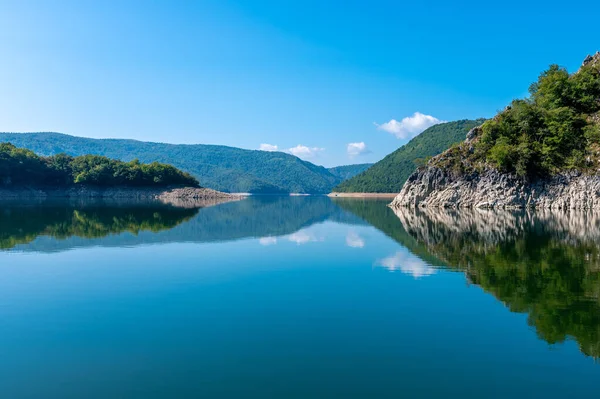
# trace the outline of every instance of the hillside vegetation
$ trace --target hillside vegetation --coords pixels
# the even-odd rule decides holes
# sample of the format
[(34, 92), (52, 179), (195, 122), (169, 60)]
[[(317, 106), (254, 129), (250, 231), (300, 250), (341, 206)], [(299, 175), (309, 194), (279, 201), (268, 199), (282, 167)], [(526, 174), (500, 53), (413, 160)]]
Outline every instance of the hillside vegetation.
[(428, 158), (439, 154), (465, 138), (467, 132), (474, 127), (482, 124), (486, 119), (479, 119), (475, 120), (463, 120), (435, 125), (427, 129), (406, 144), (376, 163), (365, 171), (335, 187), (333, 192), (363, 192), (386, 193), (395, 193), (400, 191), (404, 183), (413, 171), (419, 166), (424, 164)]
[(558, 172), (573, 169), (586, 172), (596, 172), (600, 166), (600, 52), (593, 57), (588, 57), (582, 66), (576, 73), (570, 74), (565, 68), (553, 65), (539, 75), (538, 80), (529, 87), (530, 97), (515, 100), (501, 112), (472, 133), (470, 140), (453, 148), (434, 162), (435, 165), (450, 169), (455, 175), (481, 170), (490, 167), (526, 178), (536, 178), (548, 176)]
[(346, 165), (329, 168), (328, 171), (338, 178), (342, 180), (346, 180), (351, 178), (363, 172), (369, 168), (374, 164), (371, 163), (366, 163), (362, 164)]
[(150, 164), (143, 164), (136, 160), (124, 162), (101, 156), (89, 155), (74, 157), (63, 154), (46, 157), (37, 156), (33, 151), (15, 146), (9, 143), (0, 143), (0, 187), (46, 186), (57, 187), (67, 187), (75, 185), (145, 187), (179, 185), (192, 186), (199, 186), (199, 181), (190, 175), (171, 166), (155, 162)]
[(48, 156), (63, 153), (73, 156), (89, 154), (101, 155), (127, 162), (137, 159), (141, 162), (158, 162), (170, 164), (196, 177), (204, 187), (229, 192), (276, 193), (328, 193), (342, 179), (333, 175), (326, 168), (304, 161), (287, 153), (247, 150), (231, 147), (212, 145), (178, 145), (117, 139), (91, 139), (55, 133), (0, 133), (0, 141), (10, 142), (18, 146), (27, 148), (41, 155)]

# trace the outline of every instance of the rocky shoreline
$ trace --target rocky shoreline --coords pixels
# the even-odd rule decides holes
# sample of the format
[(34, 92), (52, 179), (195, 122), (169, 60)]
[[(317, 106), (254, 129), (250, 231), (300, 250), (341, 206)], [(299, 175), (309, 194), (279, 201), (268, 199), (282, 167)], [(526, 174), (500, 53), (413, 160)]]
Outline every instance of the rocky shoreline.
[(596, 174), (590, 175), (575, 171), (565, 172), (543, 180), (529, 181), (512, 174), (501, 173), (493, 168), (456, 177), (448, 170), (429, 164), (411, 175), (400, 192), (389, 205), (393, 208), (405, 207), (434, 208), (491, 208), (514, 209), (532, 208), (539, 209), (600, 209), (600, 175)]
[(342, 192), (332, 192), (326, 196), (333, 198), (372, 198), (395, 198), (396, 193), (371, 193), (349, 192), (350, 193)]
[(158, 201), (180, 207), (193, 207), (197, 204), (211, 203), (215, 204), (244, 198), (239, 195), (225, 193), (206, 188), (190, 187), (170, 187), (156, 188), (152, 187), (146, 188), (116, 187), (104, 188), (85, 186), (77, 186), (64, 189), (44, 188), (0, 188), (0, 200), (10, 200), (14, 201), (29, 200), (64, 199), (99, 199), (122, 200)]

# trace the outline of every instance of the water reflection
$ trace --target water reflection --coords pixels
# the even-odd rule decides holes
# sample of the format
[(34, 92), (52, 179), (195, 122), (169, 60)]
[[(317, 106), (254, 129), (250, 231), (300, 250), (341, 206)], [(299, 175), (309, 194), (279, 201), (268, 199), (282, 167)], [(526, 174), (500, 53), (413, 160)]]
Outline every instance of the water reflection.
[(267, 246), (273, 245), (277, 243), (277, 237), (269, 236), (265, 237), (261, 237), (259, 240), (260, 245)]
[[(337, 206), (344, 210), (353, 214), (400, 244), (414, 255), (431, 267), (442, 267), (444, 263), (431, 254), (425, 246), (417, 242), (404, 228), (402, 224), (391, 209), (387, 205), (390, 201), (386, 199), (365, 199), (343, 198), (336, 197), (332, 200)], [(378, 266), (382, 266), (379, 259), (374, 263)], [(393, 253), (391, 257), (396, 256)], [(393, 269), (398, 271), (398, 268)]]
[(195, 209), (179, 208), (156, 203), (150, 204), (127, 204), (118, 206), (95, 203), (96, 202), (74, 204), (66, 202), (30, 206), (14, 204), (10, 205), (5, 204), (0, 212), (0, 249), (10, 249), (16, 246), (30, 243), (40, 236), (45, 236), (53, 239), (64, 240), (70, 237), (76, 237), (88, 239), (104, 237), (125, 232), (137, 235), (144, 231), (157, 232), (170, 229), (191, 218), (199, 211)]
[(312, 242), (321, 242), (325, 240), (325, 238), (321, 236), (317, 236), (313, 231), (302, 230), (289, 235), (286, 237), (289, 241), (298, 244), (296, 245), (301, 245), (306, 244)]
[(390, 271), (399, 271), (405, 274), (411, 275), (415, 278), (420, 278), (426, 276), (432, 275), (436, 273), (436, 269), (432, 267), (420, 258), (407, 251), (398, 251), (393, 255), (377, 261), (376, 266), (384, 267), (386, 269)]
[(227, 241), (249, 238), (260, 238), (261, 245), (274, 245), (280, 238), (301, 245), (325, 240), (322, 235), (317, 235), (306, 228), (317, 223), (332, 221), (351, 225), (366, 224), (364, 220), (338, 207), (327, 197), (274, 197), (257, 197), (200, 208), (182, 208), (159, 203), (142, 204), (126, 203), (63, 202), (25, 205), (4, 203), (0, 215), (0, 249), (17, 249), (21, 251), (52, 252), (87, 246), (132, 246), (146, 244), (176, 242), (204, 242)]
[[(273, 246), (283, 241), (301, 246), (302, 250), (345, 250), (364, 255), (377, 250), (377, 242), (368, 241), (368, 230), (357, 227), (369, 224), (402, 245), (398, 248), (390, 248), (368, 261), (378, 267), (407, 274), (418, 279), (433, 279), (440, 267), (463, 272), (471, 282), (478, 285), (504, 303), (510, 310), (527, 314), (529, 323), (546, 342), (556, 343), (572, 337), (579, 344), (581, 352), (594, 357), (600, 356), (600, 218), (595, 213), (511, 212), (468, 210), (457, 211), (400, 209), (395, 213), (385, 205), (387, 201), (346, 199), (331, 200), (325, 197), (252, 197), (247, 199), (198, 209), (188, 209), (159, 204), (133, 204), (61, 203), (25, 206), (4, 204), (0, 213), (0, 249), (15, 249), (22, 251), (51, 252), (86, 246), (112, 246), (119, 247), (153, 243), (229, 241), (255, 237), (260, 245)], [(338, 248), (327, 240), (326, 245), (307, 245), (324, 241), (332, 223), (320, 228), (320, 223), (327, 221), (345, 225)]]
[(359, 236), (356, 232), (352, 231), (349, 231), (346, 237), (346, 245), (353, 248), (364, 248), (365, 244), (365, 240)]
[(528, 323), (535, 328), (539, 337), (552, 344), (572, 338), (578, 342), (581, 352), (596, 358), (600, 356), (600, 284), (599, 215), (591, 212), (572, 213), (540, 212), (535, 213), (469, 210), (422, 210), (400, 209), (395, 212), (405, 231), (434, 256), (444, 261), (447, 267), (464, 272), (471, 282), (478, 285), (501, 301), (512, 311), (528, 313)]

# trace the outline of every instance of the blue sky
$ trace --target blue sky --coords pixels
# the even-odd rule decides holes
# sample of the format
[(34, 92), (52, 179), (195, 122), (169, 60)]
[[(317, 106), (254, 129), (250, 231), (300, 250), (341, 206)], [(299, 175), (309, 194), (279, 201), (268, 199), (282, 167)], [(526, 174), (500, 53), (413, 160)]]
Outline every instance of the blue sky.
[(86, 137), (114, 137), (177, 143), (209, 143), (241, 147), (286, 150), (325, 166), (376, 161), (403, 144), (423, 127), (438, 121), (491, 116), (513, 98), (525, 96), (529, 84), (552, 62), (575, 70), (587, 54), (600, 50), (598, 23), (600, 2), (559, 3), (548, 1), (457, 2), (343, 1), (208, 0), (204, 1), (57, 1), (0, 1), (0, 131), (57, 131)]

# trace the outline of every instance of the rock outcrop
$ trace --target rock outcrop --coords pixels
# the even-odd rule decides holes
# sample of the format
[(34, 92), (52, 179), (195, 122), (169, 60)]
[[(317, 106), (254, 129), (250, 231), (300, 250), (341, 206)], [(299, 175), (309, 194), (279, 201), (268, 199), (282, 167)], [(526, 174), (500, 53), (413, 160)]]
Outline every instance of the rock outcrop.
[(600, 50), (593, 55), (587, 55), (582, 64), (581, 67), (584, 67), (589, 65), (596, 66), (600, 66)]
[(242, 199), (244, 196), (230, 194), (206, 188), (201, 188), (186, 187), (182, 188), (177, 188), (165, 191), (156, 196), (155, 198), (164, 203), (183, 208), (198, 208), (215, 205), (225, 202), (233, 201)]
[(550, 209), (600, 209), (600, 175), (589, 175), (574, 171), (562, 173), (547, 179), (531, 181), (490, 168), (483, 171), (457, 176), (444, 168), (430, 164), (412, 174), (401, 191), (390, 204), (393, 208), (404, 207), (475, 208), (499, 208), (510, 209), (527, 208)]

